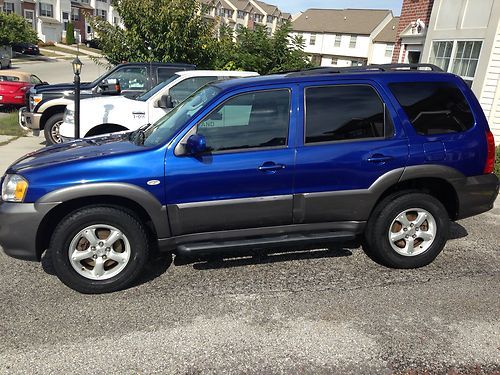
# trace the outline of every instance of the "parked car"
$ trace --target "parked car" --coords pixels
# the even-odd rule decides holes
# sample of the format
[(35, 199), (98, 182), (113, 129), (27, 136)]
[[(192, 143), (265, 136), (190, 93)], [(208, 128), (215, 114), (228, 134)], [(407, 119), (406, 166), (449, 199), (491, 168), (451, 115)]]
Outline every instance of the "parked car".
[(40, 53), (39, 47), (37, 45), (30, 43), (20, 42), (22, 43), (16, 43), (12, 44), (12, 49), (13, 51), (21, 54), (32, 55), (39, 55)]
[(45, 83), (40, 80), (37, 76), (30, 73), (18, 71), (6, 71), (0, 73), (0, 106), (15, 106), (19, 107), (24, 105), (26, 92), (34, 85)]
[[(256, 72), (230, 71), (209, 71), (195, 70), (178, 72), (146, 93), (134, 99), (123, 97), (99, 97), (82, 100), (80, 110), (80, 136), (87, 137), (128, 130), (135, 130), (147, 123), (154, 123), (194, 92), (206, 84), (214, 81), (240, 77), (258, 76)], [(60, 136), (63, 141), (73, 140), (75, 136), (74, 113), (74, 102), (67, 105), (62, 123), (60, 127)]]
[(457, 76), (437, 71), (400, 71), (401, 66), (373, 66), (348, 70), (325, 69), (212, 83), (199, 90), (156, 123), (133, 132), (79, 140), (30, 153), (10, 167), (3, 178), (0, 208), (0, 244), (9, 256), (37, 261), (48, 248), (56, 275), (68, 286), (83, 293), (111, 292), (129, 286), (143, 270), (151, 251), (159, 250), (193, 258), (211, 252), (242, 252), (256, 248), (310, 247), (360, 238), (371, 257), (385, 266), (405, 269), (426, 266), (436, 258), (447, 242), (450, 222), (491, 210), (498, 194), (499, 180), (494, 174), (495, 142), (480, 104), (467, 84)]
[[(186, 70), (194, 70), (195, 66), (187, 64), (155, 63), (128, 63), (119, 65), (92, 82), (81, 84), (81, 99), (105, 95), (121, 95), (133, 98), (143, 94), (161, 82), (168, 79), (176, 72)], [(34, 86), (27, 96), (26, 107), (20, 110), (19, 123), (20, 127), (31, 129), (36, 136), (42, 130), (48, 144), (60, 143), (59, 128), (62, 123), (64, 111), (67, 105), (74, 101), (74, 83)], [(120, 91), (115, 90), (116, 82), (120, 85)]]

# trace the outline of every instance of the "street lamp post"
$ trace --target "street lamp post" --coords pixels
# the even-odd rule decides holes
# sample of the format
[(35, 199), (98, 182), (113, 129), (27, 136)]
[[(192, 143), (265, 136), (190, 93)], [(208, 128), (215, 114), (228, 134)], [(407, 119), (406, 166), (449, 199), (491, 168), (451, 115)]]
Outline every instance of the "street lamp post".
[(76, 57), (72, 62), (72, 64), (74, 75), (75, 92), (74, 93), (74, 106), (75, 110), (74, 113), (75, 135), (75, 139), (80, 139), (80, 76), (81, 70), (83, 65), (77, 55)]

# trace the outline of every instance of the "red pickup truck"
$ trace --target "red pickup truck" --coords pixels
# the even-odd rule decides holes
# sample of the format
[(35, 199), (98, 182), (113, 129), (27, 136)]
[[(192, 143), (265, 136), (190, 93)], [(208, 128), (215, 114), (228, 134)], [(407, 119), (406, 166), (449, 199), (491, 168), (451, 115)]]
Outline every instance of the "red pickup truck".
[(37, 76), (29, 73), (16, 71), (7, 71), (9, 72), (2, 71), (0, 74), (0, 106), (13, 106), (20, 107), (24, 105), (26, 92), (34, 85), (43, 83)]

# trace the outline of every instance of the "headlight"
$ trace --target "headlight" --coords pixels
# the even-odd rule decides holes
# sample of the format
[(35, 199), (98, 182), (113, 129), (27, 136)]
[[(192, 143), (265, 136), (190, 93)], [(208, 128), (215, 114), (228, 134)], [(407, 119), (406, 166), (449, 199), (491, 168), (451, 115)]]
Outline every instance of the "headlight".
[(28, 182), (22, 176), (18, 175), (6, 175), (2, 185), (2, 200), (6, 202), (23, 202), (25, 196), (28, 189)]
[(66, 109), (64, 113), (63, 122), (66, 123), (70, 124), (74, 124), (74, 111), (67, 109)]
[(33, 111), (36, 106), (37, 105), (42, 101), (43, 97), (43, 95), (41, 94), (33, 94), (35, 95), (30, 95), (30, 111)]

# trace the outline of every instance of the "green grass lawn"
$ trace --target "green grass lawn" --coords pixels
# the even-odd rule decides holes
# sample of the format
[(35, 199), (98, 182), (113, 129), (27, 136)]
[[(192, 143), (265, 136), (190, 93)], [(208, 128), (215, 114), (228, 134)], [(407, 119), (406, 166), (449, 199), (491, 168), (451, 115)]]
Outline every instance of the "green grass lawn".
[[(53, 51), (61, 52), (73, 55), (76, 55), (76, 51), (62, 47), (56, 46), (50, 46), (46, 47), (42, 47), (43, 49)], [(79, 54), (82, 55), (87, 55), (81, 48)], [(58, 56), (60, 56), (59, 54)], [(43, 51), (42, 52), (43, 54)]]
[(11, 113), (0, 113), (0, 135), (17, 136), (24, 136), (25, 132), (19, 127), (18, 122), (18, 112), (13, 112)]

